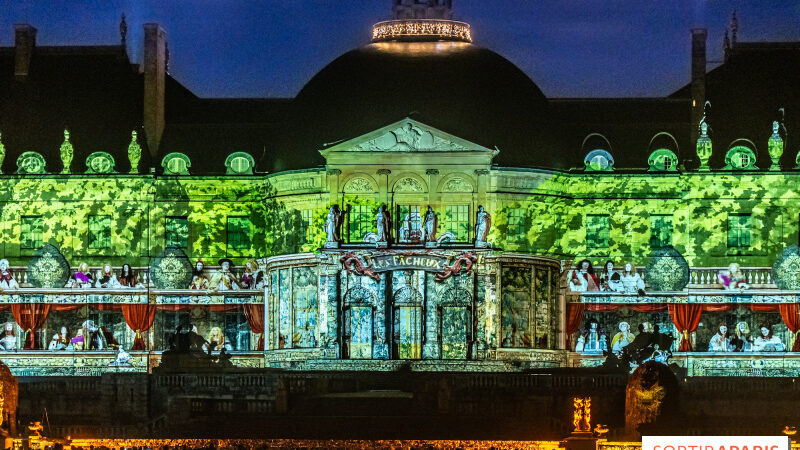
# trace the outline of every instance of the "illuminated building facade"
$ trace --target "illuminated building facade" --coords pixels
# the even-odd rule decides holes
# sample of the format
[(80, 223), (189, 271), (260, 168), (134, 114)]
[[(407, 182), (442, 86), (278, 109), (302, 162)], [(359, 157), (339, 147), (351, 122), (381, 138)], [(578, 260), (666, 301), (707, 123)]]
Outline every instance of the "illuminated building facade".
[[(166, 32), (155, 24), (146, 25), (143, 65), (132, 68), (124, 44), (104, 47), (38, 47), (34, 28), (18, 24), (14, 48), (1, 48), (0, 106), (2, 250), (19, 290), (8, 285), (1, 294), (0, 322), (8, 324), (9, 353), (2, 358), (17, 375), (95, 375), (108, 371), (147, 371), (157, 365), (176, 328), (193, 324), (204, 338), (223, 333), (234, 366), (345, 370), (389, 370), (410, 364), (418, 370), (502, 371), (601, 364), (603, 355), (573, 351), (590, 318), (608, 332), (607, 347), (612, 347), (619, 323), (655, 325), (678, 336), (674, 360), (692, 375), (789, 375), (800, 369), (800, 358), (763, 352), (705, 352), (720, 323), (746, 323), (754, 340), (762, 322), (791, 351), (798, 330), (796, 254), (777, 281), (772, 266), (785, 247), (797, 243), (800, 181), (797, 141), (789, 131), (797, 129), (799, 45), (730, 43), (724, 64), (707, 73), (704, 30), (692, 31), (692, 82), (665, 99), (548, 99), (524, 73), (498, 54), (475, 45), (469, 25), (452, 20), (449, 1), (423, 7), (406, 1), (395, 4), (393, 21), (376, 24), (371, 44), (342, 55), (313, 77), (294, 99), (215, 100), (198, 98), (169, 75)], [(138, 284), (74, 289), (40, 283), (41, 249), (48, 243), (61, 253), (73, 274), (84, 261), (99, 281), (107, 264), (120, 279), (123, 264), (131, 266)], [(573, 262), (586, 258), (598, 269), (610, 259), (620, 271), (628, 261), (646, 284), (645, 295), (571, 291)], [(670, 246), (686, 260), (678, 285), (657, 281), (672, 276), (649, 255)], [(387, 205), (395, 243), (383, 249), (373, 238), (379, 206)], [(333, 204), (345, 212), (338, 242), (327, 246), (326, 221)], [(428, 205), (437, 214), (439, 242), (425, 242), (419, 237)], [(480, 205), (491, 215), (487, 246), (476, 245), (476, 218)], [(184, 284), (158, 280), (166, 250), (180, 249), (170, 264)], [(739, 264), (746, 288), (723, 289), (730, 263)], [(202, 260), (211, 285), (189, 290), (196, 261)], [(111, 366), (113, 340), (131, 353), (131, 366)], [(232, 278), (240, 289), (225, 290), (220, 260), (233, 262)], [(97, 329), (105, 328), (103, 352), (89, 344)], [(63, 339), (62, 326), (69, 350), (46, 351), (51, 341)], [(84, 334), (86, 349), (75, 349), (78, 330)], [(254, 282), (241, 283), (248, 261)]]

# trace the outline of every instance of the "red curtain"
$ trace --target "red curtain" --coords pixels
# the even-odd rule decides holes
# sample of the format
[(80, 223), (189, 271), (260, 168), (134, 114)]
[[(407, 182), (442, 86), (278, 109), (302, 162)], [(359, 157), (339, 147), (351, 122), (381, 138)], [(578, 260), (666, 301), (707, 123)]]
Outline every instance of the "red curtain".
[(40, 348), (39, 344), (36, 339), (36, 331), (44, 325), (50, 309), (50, 304), (34, 303), (24, 303), (20, 304), (12, 304), (11, 307), (14, 318), (17, 323), (26, 333), (25, 342), (23, 348), (25, 350), (35, 350)]
[(668, 310), (672, 321), (681, 335), (682, 339), (678, 351), (684, 352), (688, 351), (692, 351), (690, 340), (691, 333), (695, 331), (699, 324), (703, 307), (701, 304), (668, 304)]
[(244, 307), (244, 313), (252, 332), (261, 334), (260, 335), (257, 346), (258, 351), (264, 351), (264, 314), (265, 310), (263, 304), (246, 304)]
[(800, 351), (800, 339), (798, 339), (798, 331), (800, 331), (800, 308), (797, 303), (793, 303), (789, 304), (779, 304), (779, 311), (784, 322), (787, 326), (794, 336), (794, 342), (791, 349), (792, 352), (796, 352)]
[(586, 306), (586, 304), (580, 303), (568, 303), (567, 307), (565, 325), (566, 340), (567, 350), (574, 349), (571, 340), (572, 335), (577, 332), (580, 328)]
[(132, 305), (123, 305), (122, 308), (126, 323), (136, 334), (133, 345), (130, 350), (146, 350), (143, 338), (142, 339), (141, 332), (146, 332), (152, 325), (154, 320), (156, 309), (156, 305), (144, 304), (136, 304)]

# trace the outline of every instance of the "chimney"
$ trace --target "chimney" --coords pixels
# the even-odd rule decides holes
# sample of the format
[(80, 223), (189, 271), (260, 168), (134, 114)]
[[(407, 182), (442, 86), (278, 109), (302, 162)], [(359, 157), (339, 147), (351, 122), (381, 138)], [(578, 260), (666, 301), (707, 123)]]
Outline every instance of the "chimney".
[(19, 80), (25, 80), (29, 74), (30, 70), (30, 65), (33, 52), (35, 45), (37, 29), (28, 24), (15, 24), (15, 77)]
[(164, 112), (165, 108), (166, 37), (166, 32), (159, 24), (149, 23), (144, 25), (144, 59), (143, 64), (144, 84), (143, 121), (146, 138), (150, 154), (154, 157), (158, 156), (158, 151), (165, 124)]
[(696, 143), (699, 133), (699, 124), (704, 112), (704, 106), (706, 99), (706, 85), (705, 81), (706, 69), (706, 52), (707, 30), (704, 28), (696, 28), (691, 30), (692, 38), (691, 91), (692, 104), (691, 123), (691, 134), (692, 144)]

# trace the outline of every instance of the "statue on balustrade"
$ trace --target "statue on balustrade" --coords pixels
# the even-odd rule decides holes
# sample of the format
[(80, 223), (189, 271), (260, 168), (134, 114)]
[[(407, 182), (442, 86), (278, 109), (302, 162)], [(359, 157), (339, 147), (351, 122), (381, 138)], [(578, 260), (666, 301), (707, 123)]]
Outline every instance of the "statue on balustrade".
[(338, 248), (340, 241), (340, 230), (341, 226), (344, 221), (344, 217), (350, 210), (349, 206), (342, 212), (337, 204), (330, 207), (326, 220), (325, 229), (327, 237), (325, 248)]
[(753, 338), (751, 336), (750, 329), (747, 322), (742, 321), (736, 325), (735, 334), (731, 339), (731, 347), (733, 352), (748, 352), (752, 351)]
[(206, 341), (202, 346), (202, 350), (209, 354), (213, 352), (222, 352), (223, 350), (232, 351), (233, 347), (222, 331), (220, 327), (213, 327), (210, 331), (209, 335)]
[(720, 323), (718, 331), (710, 340), (708, 350), (710, 352), (727, 352), (732, 351), (731, 338), (728, 334), (728, 329), (726, 323), (722, 322), (724, 323)]
[(204, 271), (204, 263), (202, 260), (198, 259), (195, 265), (193, 272), (192, 282), (189, 289), (202, 290), (207, 290), (209, 287), (209, 280)]
[(0, 259), (0, 291), (5, 290), (14, 290), (19, 289), (19, 286), (13, 275), (13, 272), (10, 268), (8, 259)]
[(94, 285), (95, 288), (110, 289), (116, 289), (119, 285), (116, 275), (113, 272), (112, 266), (106, 262), (103, 266), (102, 271), (98, 277)]
[(255, 260), (250, 260), (245, 263), (245, 270), (241, 280), (242, 288), (245, 289), (263, 289), (265, 285), (265, 279), (263, 271)]
[(438, 226), (438, 218), (436, 214), (430, 205), (428, 205), (422, 222), (423, 242), (436, 242), (436, 234)]
[(54, 334), (51, 341), (48, 346), (48, 350), (53, 351), (59, 351), (66, 350), (67, 346), (61, 342), (59, 334)]
[(140, 283), (139, 283), (137, 278), (134, 274), (132, 269), (130, 265), (126, 263), (122, 266), (120, 275), (117, 279), (117, 288), (143, 288), (144, 286)]
[(475, 247), (491, 247), (491, 245), (488, 241), (489, 232), (491, 227), (491, 217), (489, 213), (485, 211), (484, 207), (479, 205), (477, 215), (476, 213), (475, 234)]
[(235, 279), (234, 273), (230, 272), (234, 265), (230, 259), (224, 258), (217, 261), (220, 266), (220, 271), (211, 278), (210, 285), (210, 289), (215, 290), (239, 290), (240, 288)]
[(634, 266), (630, 263), (626, 263), (624, 267), (624, 271), (620, 279), (620, 283), (619, 285), (621, 288), (620, 292), (627, 294), (637, 294), (641, 296), (645, 295), (645, 285), (644, 281), (638, 273), (634, 270)]
[(761, 334), (754, 339), (752, 349), (756, 352), (776, 352), (785, 351), (785, 347), (778, 337), (773, 335), (771, 328), (768, 324), (762, 324), (760, 327)]
[(73, 274), (66, 287), (76, 288), (80, 289), (93, 287), (94, 281), (94, 277), (90, 271), (88, 264), (85, 261), (79, 264), (77, 271)]
[(727, 270), (720, 271), (719, 278), (725, 290), (740, 290), (749, 289), (749, 286), (746, 282), (746, 278), (744, 274), (740, 269), (739, 264), (735, 263), (731, 263)]
[(78, 328), (74, 337), (70, 339), (70, 346), (68, 346), (67, 350), (80, 351), (84, 350), (85, 343), (84, 336), (84, 332), (83, 328)]
[(122, 346), (119, 346), (117, 354), (115, 360), (108, 366), (115, 367), (127, 367), (132, 366), (130, 362), (131, 356), (128, 352), (126, 352)]
[(619, 356), (622, 354), (624, 347), (625, 347), (634, 341), (635, 337), (633, 333), (631, 332), (629, 323), (624, 321), (619, 323), (619, 331), (612, 339), (611, 344), (613, 353)]
[(5, 324), (3, 336), (0, 340), (0, 350), (5, 351), (17, 351), (17, 340), (14, 331), (15, 328), (13, 323), (9, 322)]
[(600, 279), (601, 290), (605, 292), (618, 292), (622, 291), (621, 277), (619, 273), (615, 271), (613, 261), (609, 260), (605, 263), (602, 277)]
[(106, 337), (107, 331), (100, 327), (92, 320), (87, 320), (83, 322), (82, 327), (84, 339), (84, 349), (89, 350), (103, 350), (108, 347), (107, 336)]
[(578, 263), (577, 268), (572, 271), (570, 278), (570, 290), (576, 292), (599, 291), (600, 289), (598, 280), (595, 274), (590, 261), (587, 258)]
[(607, 351), (606, 337), (603, 329), (599, 327), (599, 323), (594, 319), (590, 319), (587, 323), (581, 335), (578, 339), (576, 346), (575, 351), (586, 354), (602, 354)]
[(379, 207), (376, 217), (377, 241), (380, 245), (386, 245), (391, 244), (391, 239), (392, 223), (391, 216), (385, 204)]

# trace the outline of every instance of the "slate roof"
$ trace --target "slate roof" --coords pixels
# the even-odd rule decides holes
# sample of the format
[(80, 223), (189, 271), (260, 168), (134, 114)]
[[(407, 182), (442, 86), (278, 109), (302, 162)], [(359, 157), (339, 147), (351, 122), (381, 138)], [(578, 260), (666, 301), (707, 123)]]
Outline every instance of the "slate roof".
[[(15, 48), (0, 48), (0, 130), (7, 153), (2, 165), (3, 174), (17, 171), (16, 159), (24, 151), (37, 151), (45, 157), (48, 172), (60, 172), (62, 167), (59, 150), (65, 128), (69, 129), (74, 149), (73, 172), (85, 172), (85, 158), (95, 151), (108, 152), (115, 156), (117, 171), (130, 171), (127, 150), (133, 129), (141, 131), (142, 117), (142, 82), (137, 70), (132, 66), (123, 46), (51, 47), (34, 47), (29, 76), (23, 81), (15, 79)], [(149, 164), (145, 139), (139, 139), (143, 149), (142, 165)]]
[[(83, 172), (85, 157), (98, 150), (114, 154), (119, 172), (128, 172), (127, 149), (132, 128), (140, 131), (144, 165), (160, 169), (161, 158), (169, 152), (185, 152), (192, 160), (192, 174), (225, 173), (224, 160), (233, 151), (246, 151), (255, 158), (257, 173), (317, 167), (325, 163), (318, 152), (325, 144), (356, 137), (408, 116), (446, 132), (501, 152), (494, 161), (498, 166), (564, 169), (580, 168), (592, 142), (583, 142), (588, 134), (599, 133), (609, 140), (617, 168), (646, 169), (649, 153), (664, 142), (650, 142), (657, 133), (667, 133), (678, 141), (674, 149), (689, 170), (697, 166), (691, 133), (689, 84), (666, 98), (546, 99), (531, 79), (503, 57), (487, 49), (465, 44), (454, 48), (458, 51), (416, 54), (374, 44), (343, 54), (312, 78), (295, 99), (206, 99), (198, 97), (174, 78), (167, 75), (165, 105), (166, 124), (158, 156), (150, 158), (142, 130), (142, 76), (129, 59), (123, 46), (35, 47), (29, 77), (24, 82), (14, 78), (14, 48), (0, 48), (0, 129), (7, 153), (1, 169), (6, 173), (16, 172), (16, 157), (30, 149), (44, 154), (50, 172), (61, 171), (59, 152), (64, 128), (69, 128), (75, 151), (73, 172)], [(786, 126), (790, 131), (782, 160), (784, 169), (793, 167), (799, 141), (791, 131), (800, 129), (800, 82), (800, 43), (738, 43), (727, 62), (707, 73), (707, 94), (712, 103), (710, 118), (715, 146), (711, 167), (722, 167), (725, 151), (735, 138), (748, 138), (756, 144), (759, 168), (767, 168), (766, 142), (779, 107), (786, 107)]]

